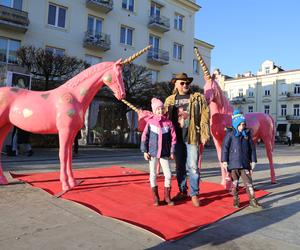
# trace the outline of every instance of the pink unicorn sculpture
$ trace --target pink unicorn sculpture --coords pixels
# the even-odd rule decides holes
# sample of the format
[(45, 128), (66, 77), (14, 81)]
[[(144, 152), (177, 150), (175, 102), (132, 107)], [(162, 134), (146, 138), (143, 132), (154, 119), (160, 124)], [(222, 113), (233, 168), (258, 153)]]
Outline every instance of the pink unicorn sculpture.
[[(41, 134), (59, 134), (60, 178), (62, 185), (62, 190), (66, 191), (79, 184), (75, 179), (72, 172), (72, 147), (76, 134), (83, 125), (85, 113), (94, 97), (101, 87), (105, 84), (112, 90), (116, 98), (120, 100), (125, 97), (124, 83), (122, 77), (122, 65), (130, 62), (148, 50), (152, 46), (149, 46), (123, 61), (121, 59), (116, 62), (105, 62), (94, 65), (83, 71), (71, 79), (61, 86), (53, 90), (40, 92), (23, 89), (7, 87), (0, 88), (0, 147), (2, 148), (4, 140), (9, 131), (13, 125), (30, 132)], [(2, 171), (2, 167), (0, 164), (0, 184), (7, 184), (8, 182)]]
[[(228, 100), (224, 95), (220, 87), (213, 77), (211, 77), (207, 67), (197, 48), (195, 48), (195, 52), (204, 72), (205, 83), (204, 88), (204, 93), (210, 109), (210, 126), (211, 132), (217, 152), (218, 159), (221, 160), (221, 151), (222, 143), (226, 133), (225, 128), (232, 126), (232, 118), (231, 118), (233, 110)], [(275, 126), (273, 118), (267, 114), (256, 112), (258, 113), (249, 113), (245, 115), (247, 125), (251, 130), (255, 145), (259, 139), (263, 140), (270, 167), (271, 183), (276, 183), (276, 179), (275, 174), (272, 154), (275, 141)], [(219, 162), (221, 168), (222, 176), (221, 184), (228, 188), (230, 185), (230, 181), (228, 181), (228, 175), (227, 170), (223, 168), (221, 162)]]

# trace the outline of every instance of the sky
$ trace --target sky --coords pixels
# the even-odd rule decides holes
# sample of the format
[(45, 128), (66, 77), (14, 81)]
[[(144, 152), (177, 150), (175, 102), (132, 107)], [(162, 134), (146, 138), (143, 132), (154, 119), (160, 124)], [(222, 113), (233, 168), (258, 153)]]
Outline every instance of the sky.
[(300, 0), (250, 0), (246, 1), (238, 0), (196, 0), (197, 4), (202, 8), (197, 12), (195, 22), (195, 37), (215, 46), (212, 51), (211, 66), (211, 71), (218, 67), (222, 74), (233, 76), (250, 71), (256, 74), (265, 60), (270, 60), (285, 70), (289, 70), (300, 69)]

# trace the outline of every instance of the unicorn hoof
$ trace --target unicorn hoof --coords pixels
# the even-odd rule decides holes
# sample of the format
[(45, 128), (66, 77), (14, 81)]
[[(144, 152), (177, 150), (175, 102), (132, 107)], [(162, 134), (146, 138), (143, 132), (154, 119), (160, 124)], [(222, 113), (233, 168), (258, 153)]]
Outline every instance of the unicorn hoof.
[(75, 179), (70, 179), (72, 180), (68, 180), (69, 187), (72, 188), (78, 185)]
[(65, 191), (66, 191), (70, 190), (70, 186), (67, 184), (62, 184), (62, 190)]
[(9, 183), (7, 179), (3, 174), (1, 177), (0, 175), (0, 185), (7, 185)]

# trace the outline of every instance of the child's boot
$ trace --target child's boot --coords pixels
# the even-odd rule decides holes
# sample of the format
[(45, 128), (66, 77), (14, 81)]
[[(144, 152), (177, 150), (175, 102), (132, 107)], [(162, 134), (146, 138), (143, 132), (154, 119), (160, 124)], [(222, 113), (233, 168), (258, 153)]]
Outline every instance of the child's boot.
[(235, 208), (239, 208), (239, 198), (237, 194), (236, 193), (233, 197), (233, 205)]
[(261, 209), (262, 207), (257, 201), (255, 197), (254, 190), (252, 185), (247, 185), (246, 188), (249, 198), (250, 202), (249, 200), (249, 205), (252, 209), (253, 208)]
[(159, 206), (159, 200), (158, 187), (156, 186), (154, 187), (152, 187), (152, 191), (154, 203), (155, 206)]
[(262, 207), (257, 201), (254, 197), (250, 199), (249, 204), (249, 205), (251, 208), (262, 209)]
[(233, 196), (233, 205), (235, 208), (239, 208), (239, 198), (238, 194), (239, 190), (238, 184), (235, 180), (235, 182), (233, 182), (233, 184), (231, 188), (231, 192)]
[(164, 193), (165, 197), (164, 199), (167, 204), (171, 206), (174, 206), (174, 202), (171, 200), (170, 195), (171, 191), (171, 187), (165, 187), (164, 189)]

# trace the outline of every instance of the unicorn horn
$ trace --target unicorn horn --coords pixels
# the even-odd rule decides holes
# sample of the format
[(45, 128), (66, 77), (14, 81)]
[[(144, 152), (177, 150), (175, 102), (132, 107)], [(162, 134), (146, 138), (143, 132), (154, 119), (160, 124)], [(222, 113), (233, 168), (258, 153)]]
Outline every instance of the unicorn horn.
[(194, 50), (198, 60), (203, 70), (205, 79), (210, 80), (211, 80), (211, 76), (208, 68), (199, 52), (198, 48), (196, 47), (194, 47)]
[(139, 112), (141, 111), (136, 107), (124, 99), (120, 100), (133, 110), (138, 113)]
[(136, 53), (131, 56), (123, 61), (122, 63), (123, 65), (131, 62), (144, 53), (152, 47), (152, 45), (148, 45), (148, 46)]

